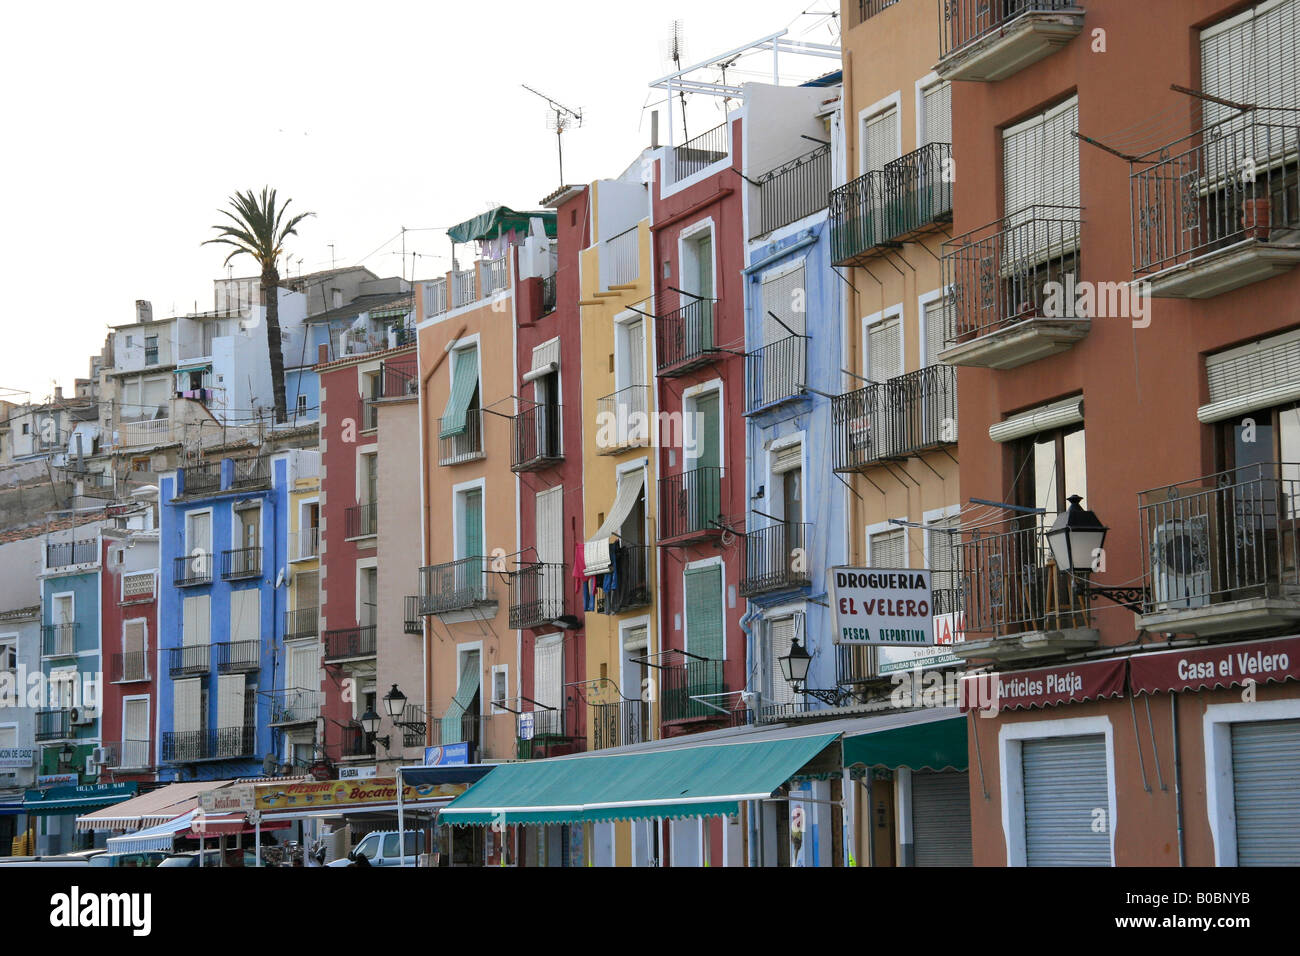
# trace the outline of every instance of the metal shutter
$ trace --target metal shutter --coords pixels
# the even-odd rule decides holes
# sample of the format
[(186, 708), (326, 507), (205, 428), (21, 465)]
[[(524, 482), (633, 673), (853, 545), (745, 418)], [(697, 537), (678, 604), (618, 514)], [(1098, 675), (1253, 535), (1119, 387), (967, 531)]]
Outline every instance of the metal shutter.
[(218, 676), (218, 729), (239, 728), (244, 726), (245, 708), (245, 678), (243, 674), (230, 674)]
[(532, 696), (540, 707), (536, 707), (535, 732), (539, 734), (562, 732), (563, 695), (563, 641), (560, 635), (537, 639), (534, 649), (534, 691)]
[(891, 109), (865, 121), (863, 128), (863, 154), (865, 162), (863, 172), (882, 169), (887, 163), (899, 158), (900, 152), (896, 110)]
[(798, 699), (789, 682), (785, 680), (780, 667), (779, 659), (787, 655), (798, 630), (796, 616), (791, 616), (766, 621), (769, 682), (768, 696), (771, 703), (776, 704), (796, 703)]
[(1267, 407), (1300, 398), (1300, 332), (1288, 332), (1231, 349), (1205, 358), (1209, 403), (1198, 409), (1198, 418), (1203, 422), (1221, 421), (1254, 409)]
[(1080, 201), (1079, 180), (1079, 143), (1071, 134), (1078, 126), (1077, 96), (1025, 122), (1004, 130), (1004, 214), (1008, 216), (1031, 205), (1078, 206)]
[(870, 536), (870, 566), (882, 568), (907, 568), (909, 565), (906, 532), (905, 528), (893, 531), (877, 533)]
[(1232, 763), (1237, 844), (1237, 866), (1300, 866), (1300, 720), (1282, 720), (1231, 724)]
[(194, 732), (202, 729), (201, 698), (201, 677), (173, 681), (173, 730), (178, 733)]
[[(1206, 93), (1228, 100), (1265, 107), (1292, 107), (1300, 98), (1300, 0), (1272, 0), (1206, 29), (1201, 32), (1201, 87)], [(1236, 110), (1205, 100), (1202, 104), (1204, 123), (1209, 125), (1233, 115)], [(1248, 115), (1241, 118), (1243, 122), (1251, 120)], [(1266, 114), (1259, 120), (1270, 121)]]
[(945, 337), (944, 314), (944, 299), (940, 298), (926, 304), (924, 311), (925, 339), (925, 352), (923, 365), (940, 365), (939, 353), (944, 349)]
[(797, 442), (772, 451), (770, 469), (775, 475), (801, 468), (802, 464), (802, 442)]
[(705, 567), (687, 570), (685, 574), (686, 633), (686, 651), (709, 660), (723, 660), (722, 571), (720, 564)]
[[(1111, 866), (1111, 849), (1108, 790), (1105, 739), (1104, 734), (1027, 740), (1022, 743), (1026, 860), (1028, 866)], [(1100, 833), (1093, 830), (1096, 809), (1105, 812), (1107, 826)]]
[(896, 319), (878, 321), (868, 328), (868, 359), (867, 378), (874, 382), (882, 382), (902, 374), (903, 370), (902, 337), (902, 324)]
[[(795, 334), (804, 335), (806, 330), (805, 287), (805, 264), (801, 261), (797, 266), (783, 270), (763, 279), (761, 295), (763, 314), (763, 345), (768, 345), (789, 338), (792, 330)], [(769, 312), (779, 317), (780, 323), (773, 319)]]
[(248, 641), (258, 641), (260, 637), (260, 593), (258, 589), (232, 590), (230, 600), (230, 638), (231, 642)]
[[(646, 385), (644, 323), (640, 319), (627, 323), (626, 330), (627, 358), (627, 380), (624, 387), (641, 386)], [(633, 411), (646, 411), (642, 408)]]
[(185, 598), (183, 602), (183, 626), (182, 641), (184, 645), (206, 645), (210, 643), (210, 595), (200, 595)]
[(968, 776), (966, 772), (915, 772), (911, 778), (912, 824), (914, 866), (969, 866), (973, 864)]
[(934, 143), (952, 143), (951, 118), (951, 84), (945, 80), (922, 91), (922, 125), (923, 145)]

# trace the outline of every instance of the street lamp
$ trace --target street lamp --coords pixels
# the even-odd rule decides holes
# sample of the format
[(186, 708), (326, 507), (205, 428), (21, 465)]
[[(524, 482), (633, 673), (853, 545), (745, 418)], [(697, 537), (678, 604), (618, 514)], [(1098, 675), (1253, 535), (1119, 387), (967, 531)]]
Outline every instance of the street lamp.
[(394, 682), (389, 692), (383, 698), (387, 713), (390, 719), (395, 723), (403, 715), (407, 699)]
[(391, 749), (389, 736), (379, 737), (378, 732), (381, 719), (372, 709), (368, 709), (359, 719), (368, 742), (373, 745), (377, 741), (382, 742), (386, 749)]
[(1058, 569), (1070, 575), (1073, 582), (1073, 593), (1087, 602), (1099, 596), (1138, 612), (1148, 597), (1145, 587), (1130, 588), (1093, 586), (1086, 577), (1093, 569), (1094, 556), (1100, 554), (1108, 529), (1093, 512), (1080, 507), (1081, 496), (1071, 495), (1067, 500), (1069, 504), (1067, 510), (1059, 515), (1045, 535)]
[(831, 706), (840, 706), (845, 700), (845, 692), (839, 689), (815, 689), (806, 686), (807, 679), (812, 657), (802, 645), (798, 638), (794, 638), (789, 651), (786, 655), (778, 658), (784, 678), (792, 687), (795, 692), (813, 697)]

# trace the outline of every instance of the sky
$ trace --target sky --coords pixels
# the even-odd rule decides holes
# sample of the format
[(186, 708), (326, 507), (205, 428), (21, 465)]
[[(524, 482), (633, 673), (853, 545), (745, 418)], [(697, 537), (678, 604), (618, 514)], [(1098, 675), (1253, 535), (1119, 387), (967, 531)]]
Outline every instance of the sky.
[[(297, 209), (315, 212), (289, 246), (288, 274), (362, 263), (381, 276), (432, 277), (449, 269), (450, 246), (443, 229), (498, 204), (534, 209), (560, 182), (547, 104), (520, 86), (525, 83), (583, 114), (583, 125), (564, 134), (565, 180), (574, 184), (619, 175), (650, 141), (650, 110), (663, 102), (649, 83), (672, 70), (665, 43), (674, 18), (682, 21), (687, 63), (702, 61), (784, 28), (793, 39), (838, 44), (838, 0), (669, 1), (652, 7), (602, 0), (496, 0), (491, 4), (435, 2), (296, 2), (144, 3), (11, 4), (0, 41), (0, 119), (5, 133), (2, 259), (10, 280), (7, 347), (0, 349), (0, 389), (20, 389), (39, 401), (88, 374), (89, 357), (100, 352), (108, 327), (133, 321), (135, 300), (151, 300), (156, 318), (213, 307), (212, 281), (224, 275), (222, 246), (201, 246), (231, 192), (271, 185)], [(692, 95), (686, 105), (692, 136), (722, 121), (720, 100)], [(728, 82), (770, 79), (770, 59), (762, 55), (741, 60), (728, 71)], [(833, 60), (785, 59), (791, 77), (809, 77), (836, 67)], [(256, 273), (246, 257), (234, 264), (236, 276)]]

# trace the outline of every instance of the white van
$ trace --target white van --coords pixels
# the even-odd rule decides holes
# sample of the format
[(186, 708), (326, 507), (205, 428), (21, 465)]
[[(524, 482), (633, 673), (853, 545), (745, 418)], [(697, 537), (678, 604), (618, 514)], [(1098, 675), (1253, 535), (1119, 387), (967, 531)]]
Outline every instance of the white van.
[[(374, 831), (366, 835), (354, 849), (345, 857), (329, 862), (326, 866), (337, 867), (348, 866), (363, 857), (370, 866), (381, 866), (394, 867), (404, 865), (410, 867), (416, 866), (418, 854), (423, 850), (423, 831), (409, 830), (405, 834), (405, 841), (399, 841), (399, 831)], [(405, 862), (403, 865), (402, 852), (399, 848), (399, 842), (404, 843)]]

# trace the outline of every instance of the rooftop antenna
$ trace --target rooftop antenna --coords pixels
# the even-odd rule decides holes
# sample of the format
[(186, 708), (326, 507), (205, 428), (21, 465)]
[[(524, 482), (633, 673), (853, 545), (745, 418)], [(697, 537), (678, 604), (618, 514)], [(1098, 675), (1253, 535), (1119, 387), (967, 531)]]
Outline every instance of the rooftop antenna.
[[(715, 65), (721, 70), (721, 84), (726, 86), (726, 72), (731, 67), (740, 59), (741, 54), (737, 54), (728, 59), (719, 62)], [(723, 97), (723, 111), (726, 115), (731, 99), (730, 95)]]
[(527, 85), (520, 83), (523, 88), (545, 100), (550, 108), (547, 120), (547, 128), (556, 130), (560, 180), (561, 187), (565, 184), (563, 169), (562, 135), (565, 130), (571, 128), (581, 128), (583, 120), (581, 110), (574, 110), (564, 106), (550, 97)]
[(331, 242), (326, 244), (330, 250), (331, 254), (331, 271), (335, 268), (336, 264), (335, 253), (335, 243)]
[[(666, 45), (667, 58), (672, 61), (677, 71), (681, 70), (683, 60), (686, 56), (686, 45), (683, 21), (675, 18), (671, 23)], [(685, 91), (679, 89), (682, 117), (684, 142), (689, 139), (686, 118), (686, 102)]]

